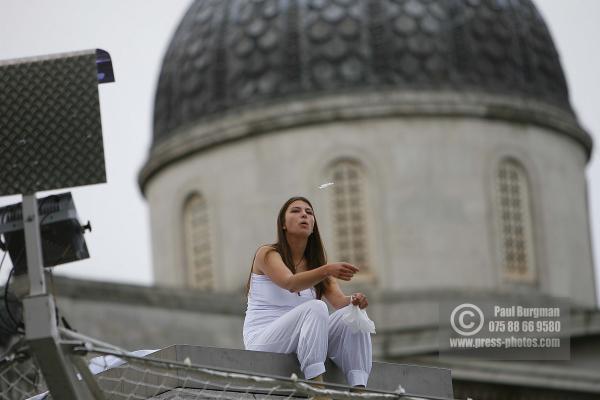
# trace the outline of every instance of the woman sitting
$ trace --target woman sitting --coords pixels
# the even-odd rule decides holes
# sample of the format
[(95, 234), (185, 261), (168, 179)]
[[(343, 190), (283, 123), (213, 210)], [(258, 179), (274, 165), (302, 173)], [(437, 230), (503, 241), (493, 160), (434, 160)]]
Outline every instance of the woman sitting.
[[(328, 356), (343, 372), (349, 385), (366, 387), (372, 363), (372, 347), (369, 333), (351, 331), (341, 320), (343, 313), (341, 309), (352, 304), (364, 308), (368, 306), (367, 297), (361, 293), (345, 296), (335, 279), (350, 281), (358, 271), (357, 267), (345, 262), (327, 263), (312, 204), (305, 197), (292, 197), (282, 206), (277, 219), (277, 243), (260, 247), (255, 255), (247, 285), (248, 304), (244, 323), (243, 336), (245, 348), (251, 350), (284, 353), (296, 353), (305, 378), (322, 382), (322, 375), (325, 371), (325, 361)], [(330, 316), (323, 298), (336, 310)]]

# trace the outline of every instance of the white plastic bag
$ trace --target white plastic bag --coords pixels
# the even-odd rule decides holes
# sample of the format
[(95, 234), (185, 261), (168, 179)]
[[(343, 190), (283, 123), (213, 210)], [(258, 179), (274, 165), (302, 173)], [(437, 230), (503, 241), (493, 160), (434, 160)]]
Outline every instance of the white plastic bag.
[(373, 321), (369, 319), (368, 315), (364, 309), (361, 309), (357, 306), (351, 304), (342, 309), (343, 313), (341, 318), (344, 323), (349, 326), (353, 333), (360, 332), (375, 333), (375, 325)]

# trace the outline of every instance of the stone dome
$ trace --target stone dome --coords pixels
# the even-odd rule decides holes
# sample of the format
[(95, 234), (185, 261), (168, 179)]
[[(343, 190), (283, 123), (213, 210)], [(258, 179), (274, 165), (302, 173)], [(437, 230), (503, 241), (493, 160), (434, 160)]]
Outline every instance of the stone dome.
[(544, 21), (530, 0), (196, 0), (190, 7), (181, 22), (165, 55), (156, 95), (154, 118), (154, 145), (177, 134), (178, 129), (212, 116), (251, 104), (277, 103), (287, 99), (379, 89), (420, 90), (439, 90), (493, 94), (535, 100), (557, 107), (572, 115), (566, 83), (557, 52)]

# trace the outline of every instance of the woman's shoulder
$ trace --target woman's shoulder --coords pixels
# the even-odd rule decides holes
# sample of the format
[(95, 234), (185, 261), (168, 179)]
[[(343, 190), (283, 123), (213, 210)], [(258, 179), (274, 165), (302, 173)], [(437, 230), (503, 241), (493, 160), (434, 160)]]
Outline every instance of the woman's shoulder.
[(261, 269), (261, 265), (262, 265), (266, 262), (266, 258), (269, 253), (274, 252), (278, 255), (280, 255), (276, 248), (274, 244), (265, 244), (267, 245), (262, 245), (257, 249), (252, 268), (252, 272), (258, 274), (264, 274)]
[(278, 255), (279, 253), (275, 245), (271, 244), (265, 244), (267, 245), (262, 245), (257, 249), (256, 254), (256, 259), (260, 256), (264, 257), (271, 252), (276, 252)]

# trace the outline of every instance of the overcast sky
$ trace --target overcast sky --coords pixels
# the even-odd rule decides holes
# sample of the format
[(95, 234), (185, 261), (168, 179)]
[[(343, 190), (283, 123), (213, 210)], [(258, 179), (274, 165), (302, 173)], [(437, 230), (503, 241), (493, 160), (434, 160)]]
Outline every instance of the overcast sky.
[[(112, 56), (116, 82), (99, 86), (108, 183), (72, 189), (80, 219), (92, 222), (93, 232), (86, 235), (91, 259), (57, 267), (54, 272), (82, 278), (127, 282), (147, 285), (153, 283), (150, 254), (150, 236), (147, 205), (137, 187), (137, 173), (144, 162), (151, 142), (151, 119), (155, 89), (162, 57), (177, 25), (191, 1), (187, 0), (1, 0), (0, 13), (0, 59), (6, 59), (103, 47)], [(598, 145), (600, 141), (600, 59), (596, 41), (600, 36), (600, 0), (535, 0), (536, 5), (547, 21), (560, 55), (570, 89), (571, 101), (583, 126), (591, 133)], [(595, 150), (587, 171), (595, 260), (600, 260), (600, 162)], [(11, 263), (7, 257), (0, 273), (0, 283), (5, 280)], [(0, 197), (0, 205), (20, 201), (20, 197)], [(596, 261), (596, 288), (600, 295), (600, 269)]]

